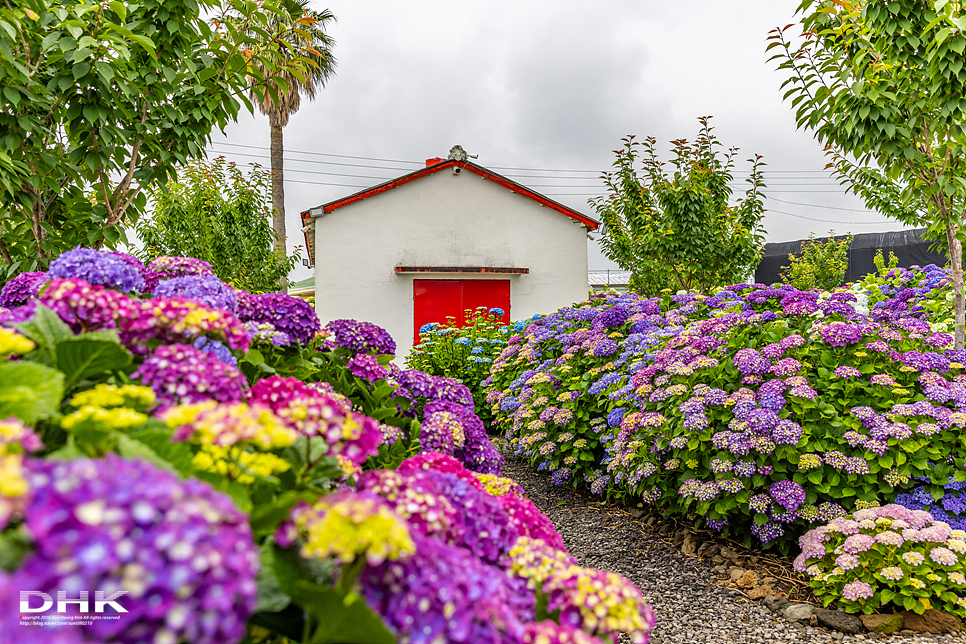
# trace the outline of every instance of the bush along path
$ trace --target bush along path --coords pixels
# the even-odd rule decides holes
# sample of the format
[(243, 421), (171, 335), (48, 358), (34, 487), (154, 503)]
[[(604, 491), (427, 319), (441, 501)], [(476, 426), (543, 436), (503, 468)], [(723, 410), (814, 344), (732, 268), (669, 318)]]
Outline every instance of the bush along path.
[(585, 490), (555, 485), (549, 475), (537, 472), (507, 451), (503, 475), (516, 481), (541, 512), (551, 519), (569, 551), (581, 565), (614, 571), (635, 582), (660, 619), (651, 637), (651, 644), (689, 643), (694, 642), (756, 644), (788, 642), (810, 643), (876, 641), (895, 643), (938, 643), (966, 641), (964, 633), (920, 633), (909, 628), (931, 628), (937, 624), (926, 619), (904, 625), (899, 614), (888, 620), (867, 620), (871, 624), (898, 631), (888, 635), (867, 629), (862, 618), (838, 611), (823, 611), (805, 583), (794, 579), (787, 560), (743, 547), (706, 532), (698, 534), (648, 509), (642, 510), (614, 502), (607, 502)]

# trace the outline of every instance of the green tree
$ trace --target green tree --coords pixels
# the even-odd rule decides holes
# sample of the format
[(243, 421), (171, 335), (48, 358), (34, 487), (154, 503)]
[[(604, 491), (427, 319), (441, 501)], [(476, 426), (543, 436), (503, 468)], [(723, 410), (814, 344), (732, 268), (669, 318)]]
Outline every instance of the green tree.
[(782, 279), (796, 288), (802, 290), (830, 290), (842, 284), (848, 267), (848, 252), (853, 238), (851, 234), (837, 241), (833, 236), (833, 230), (825, 241), (815, 239), (814, 234), (810, 234), (809, 239), (802, 242), (800, 255), (789, 254), (790, 265), (782, 272)]
[[(748, 275), (761, 256), (763, 239), (760, 223), (764, 212), (761, 190), (764, 186), (760, 155), (748, 160), (752, 165), (748, 188), (742, 198), (731, 204), (735, 147), (724, 152), (709, 123), (710, 117), (700, 117), (700, 132), (693, 143), (680, 139), (672, 141), (672, 174), (668, 174), (657, 153), (655, 137), (648, 137), (643, 144), (630, 136), (623, 139), (624, 147), (616, 151), (615, 170), (602, 175), (610, 194), (589, 201), (604, 224), (601, 246), (605, 256), (632, 273), (631, 290), (652, 294), (667, 288), (700, 291), (740, 281)], [(641, 163), (640, 173), (635, 167), (639, 159)]]
[[(257, 102), (260, 111), (268, 117), (271, 131), (270, 149), (274, 214), (273, 225), (283, 254), (287, 237), (285, 216), (284, 191), (283, 128), (288, 124), (289, 118), (299, 110), (302, 96), (314, 101), (316, 93), (335, 72), (336, 60), (332, 52), (335, 42), (326, 32), (326, 27), (336, 19), (328, 9), (318, 12), (309, 9), (309, 0), (292, 0), (293, 10), (303, 13), (301, 28), (278, 40), (279, 46), (263, 64), (256, 65), (261, 73), (252, 78), (256, 85), (252, 93), (252, 100)], [(267, 82), (267, 92), (260, 92), (257, 87), (263, 77)], [(309, 64), (297, 70), (290, 63), (304, 60)], [(269, 20), (270, 28), (280, 28), (279, 20)]]
[(256, 165), (247, 176), (234, 164), (220, 157), (211, 162), (195, 161), (185, 167), (179, 179), (149, 193), (154, 212), (141, 220), (136, 232), (145, 244), (141, 259), (148, 261), (160, 255), (179, 255), (199, 258), (210, 263), (219, 278), (239, 288), (252, 292), (276, 291), (280, 283), (287, 283), (287, 275), (298, 260), (298, 255), (287, 257), (278, 250), (276, 235), (271, 224), (272, 216), (270, 182), (271, 174)]
[[(249, 92), (263, 96), (265, 74), (282, 66), (293, 74), (306, 67), (308, 58), (298, 56), (298, 45), (285, 45), (289, 55), (282, 60), (276, 55), (282, 40), (301, 30), (302, 13), (294, 14), (279, 0), (252, 2), (245, 0), (145, 0), (138, 2), (86, 0), (20, 0), (0, 5), (0, 150), (0, 257), (4, 258), (0, 277), (45, 266), (63, 250), (77, 245), (114, 246), (121, 238), (123, 222), (136, 220), (146, 204), (144, 189), (166, 183), (179, 165), (202, 154), (214, 127), (222, 128), (235, 120), (242, 106), (252, 109)], [(202, 14), (232, 15), (207, 23)]]
[(949, 252), (955, 301), (955, 347), (964, 349), (964, 302), (962, 252), (964, 206), (966, 202), (966, 101), (963, 97), (966, 75), (963, 55), (966, 48), (966, 15), (962, 1), (937, 0), (803, 0), (798, 10), (802, 35), (796, 38), (793, 24), (770, 32), (768, 50), (777, 49), (778, 68), (788, 72), (785, 97), (795, 109), (798, 126), (812, 131), (831, 156), (829, 166), (847, 189), (863, 198), (869, 207), (909, 225), (926, 227), (928, 238), (945, 242)]

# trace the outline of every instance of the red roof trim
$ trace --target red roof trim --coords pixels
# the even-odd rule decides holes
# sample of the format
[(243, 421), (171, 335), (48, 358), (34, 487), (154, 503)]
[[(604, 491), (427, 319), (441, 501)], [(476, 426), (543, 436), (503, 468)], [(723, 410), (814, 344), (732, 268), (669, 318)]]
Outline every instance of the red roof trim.
[[(337, 209), (435, 173), (454, 166), (463, 168), (514, 192), (528, 198), (569, 217), (593, 230), (597, 230), (599, 223), (566, 206), (548, 198), (525, 186), (470, 162), (452, 160), (448, 160), (424, 168), (390, 181), (359, 192), (336, 201), (321, 205), (323, 214), (327, 214)], [(311, 217), (310, 211), (302, 212), (303, 221)]]
[(495, 267), (414, 267), (398, 266), (394, 268), (396, 274), (415, 273), (475, 273), (498, 274), (529, 274), (529, 268)]

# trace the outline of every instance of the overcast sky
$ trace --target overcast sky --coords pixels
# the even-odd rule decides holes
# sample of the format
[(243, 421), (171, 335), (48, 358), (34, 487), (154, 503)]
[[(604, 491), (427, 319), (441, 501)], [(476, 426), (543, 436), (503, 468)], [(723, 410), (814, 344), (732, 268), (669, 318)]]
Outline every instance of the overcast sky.
[[(426, 158), (445, 155), (454, 143), (479, 156), (477, 162), (593, 217), (587, 198), (602, 193), (598, 172), (609, 168), (623, 135), (655, 136), (665, 152), (671, 139), (695, 137), (698, 116), (712, 115), (717, 136), (726, 146), (739, 146), (742, 160), (756, 153), (764, 156), (769, 211), (764, 220), (768, 241), (787, 241), (817, 235), (896, 230), (904, 226), (867, 210), (824, 172), (825, 156), (809, 132), (797, 131), (790, 105), (782, 102), (779, 87), (784, 78), (764, 52), (768, 30), (792, 22), (799, 0), (608, 0), (414, 1), (334, 0), (313, 7), (330, 9), (339, 20), (329, 32), (336, 39), (337, 73), (313, 103), (304, 103), (284, 131), (287, 226), (291, 248), (301, 243), (299, 212), (420, 167)], [(265, 116), (247, 116), (213, 141), (212, 154), (268, 166), (269, 127)], [(615, 267), (591, 247), (590, 269)], [(311, 273), (301, 268), (291, 276), (298, 281)], [(748, 170), (743, 160), (735, 174)]]

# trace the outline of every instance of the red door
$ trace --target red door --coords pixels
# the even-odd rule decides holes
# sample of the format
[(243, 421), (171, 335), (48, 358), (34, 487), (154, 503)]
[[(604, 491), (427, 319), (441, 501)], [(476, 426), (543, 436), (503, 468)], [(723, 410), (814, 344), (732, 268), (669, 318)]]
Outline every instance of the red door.
[(414, 343), (418, 344), (420, 340), (419, 329), (427, 323), (445, 323), (448, 317), (453, 317), (460, 326), (466, 326), (465, 309), (475, 310), (477, 307), (498, 308), (504, 310), (503, 323), (510, 323), (510, 280), (424, 280), (416, 279), (414, 283)]

